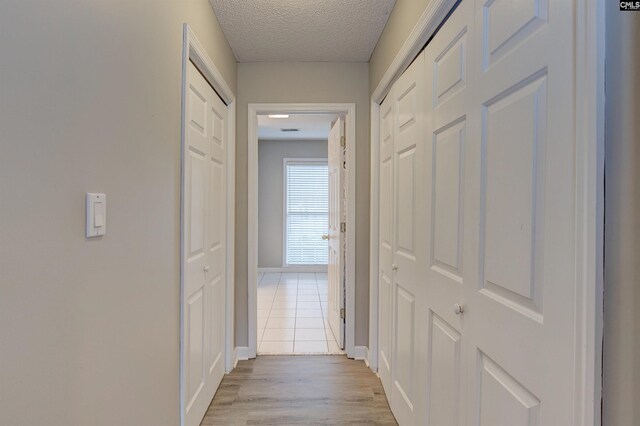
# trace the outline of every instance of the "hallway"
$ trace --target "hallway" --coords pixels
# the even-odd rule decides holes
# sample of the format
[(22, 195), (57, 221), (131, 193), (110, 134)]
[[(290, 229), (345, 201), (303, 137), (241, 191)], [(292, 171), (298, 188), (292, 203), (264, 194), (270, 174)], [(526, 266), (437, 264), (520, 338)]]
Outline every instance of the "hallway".
[(342, 356), (261, 356), (252, 360), (239, 362), (233, 372), (224, 378), (200, 426), (216, 425), (283, 424), (359, 424), (392, 425), (397, 424), (390, 410), (380, 381), (362, 361), (350, 360)]

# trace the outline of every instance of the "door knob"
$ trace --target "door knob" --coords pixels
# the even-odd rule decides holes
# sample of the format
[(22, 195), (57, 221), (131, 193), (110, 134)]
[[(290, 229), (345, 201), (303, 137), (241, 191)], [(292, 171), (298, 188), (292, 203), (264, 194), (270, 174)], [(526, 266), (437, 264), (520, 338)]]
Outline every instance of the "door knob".
[(204, 269), (204, 272), (208, 272), (210, 270), (210, 266), (206, 265), (208, 266), (206, 266), (202, 269)]
[(399, 269), (397, 264), (392, 264), (392, 269), (393, 271), (397, 271)]
[(457, 315), (459, 315), (463, 313), (464, 311), (463, 305), (456, 303), (454, 305), (454, 313)]
[(327, 240), (329, 239), (329, 235), (325, 235), (327, 234), (323, 235), (322, 234), (322, 238), (323, 240)]

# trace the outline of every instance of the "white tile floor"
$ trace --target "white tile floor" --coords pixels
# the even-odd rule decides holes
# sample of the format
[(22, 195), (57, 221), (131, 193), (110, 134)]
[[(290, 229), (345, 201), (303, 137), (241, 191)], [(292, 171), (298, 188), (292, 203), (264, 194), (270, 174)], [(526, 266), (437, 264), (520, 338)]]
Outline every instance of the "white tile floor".
[(258, 312), (258, 354), (342, 354), (326, 319), (328, 310), (327, 287), (327, 273), (258, 273), (258, 296), (257, 300)]

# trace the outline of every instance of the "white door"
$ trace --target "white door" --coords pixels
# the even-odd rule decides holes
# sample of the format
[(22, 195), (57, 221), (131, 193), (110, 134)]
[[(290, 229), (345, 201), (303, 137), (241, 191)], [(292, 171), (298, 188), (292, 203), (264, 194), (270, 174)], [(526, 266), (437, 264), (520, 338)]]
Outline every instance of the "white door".
[(420, 382), (418, 375), (420, 360), (418, 356), (418, 340), (422, 332), (424, 312), (418, 309), (419, 302), (423, 297), (421, 293), (423, 285), (419, 278), (419, 272), (424, 263), (426, 243), (422, 226), (425, 208), (423, 187), (424, 177), (424, 157), (426, 141), (423, 124), (424, 118), (424, 105), (422, 92), (424, 88), (424, 60), (421, 54), (397, 81), (393, 88), (392, 97), (395, 118), (394, 123), (393, 174), (394, 196), (393, 207), (392, 281), (393, 295), (392, 361), (391, 376), (392, 387), (390, 403), (396, 417), (401, 424), (414, 424), (417, 405), (423, 403), (417, 399)]
[(186, 137), (184, 150), (183, 209), (183, 265), (184, 277), (182, 301), (183, 329), (183, 381), (184, 417), (186, 426), (199, 425), (224, 374), (225, 282), (226, 181), (226, 107), (194, 65), (189, 61), (187, 72), (186, 115)]
[(471, 109), (471, 90), (468, 79), (471, 67), (468, 57), (473, 41), (470, 26), (473, 22), (473, 1), (463, 0), (425, 50), (425, 91), (426, 111), (425, 130), (428, 146), (425, 157), (425, 186), (427, 205), (424, 215), (426, 221), (427, 261), (424, 269), (425, 305), (421, 308), (428, 312), (426, 335), (427, 343), (425, 378), (426, 382), (425, 391), (424, 423), (433, 426), (459, 426), (465, 424), (465, 415), (467, 374), (473, 374), (473, 369), (468, 371), (462, 357), (467, 348), (462, 315), (457, 315), (454, 306), (462, 303), (463, 285), (472, 282), (476, 272), (468, 266), (468, 259), (474, 255), (472, 246), (465, 236), (473, 232), (473, 223), (464, 217), (473, 218), (467, 207), (474, 195), (465, 190), (465, 178), (469, 177), (465, 172), (465, 156), (469, 143), (467, 118)]
[(329, 249), (328, 262), (328, 321), (332, 332), (339, 346), (344, 350), (344, 304), (345, 300), (344, 293), (344, 273), (343, 240), (341, 230), (341, 223), (344, 219), (342, 184), (344, 171), (344, 150), (342, 146), (343, 130), (343, 118), (338, 118), (330, 130), (328, 141), (329, 208), (328, 229), (328, 245)]
[(394, 114), (392, 96), (392, 92), (380, 106), (380, 159), (379, 231), (379, 310), (378, 317), (379, 325), (378, 329), (379, 337), (378, 370), (381, 381), (387, 395), (391, 395), (392, 335), (393, 305), (393, 285), (392, 281), (393, 273), (392, 267), (393, 261), (393, 212), (394, 192), (393, 188), (394, 130)]
[(575, 395), (575, 349), (576, 289), (576, 185), (574, 75), (575, 0), (517, 2), (501, 0), (475, 1), (472, 66), (470, 83), (473, 87), (465, 190), (470, 193), (468, 208), (473, 231), (466, 235), (474, 255), (465, 260), (465, 267), (473, 270), (476, 278), (464, 284), (463, 302), (467, 307), (463, 314), (469, 350), (464, 356), (469, 369), (468, 405), (468, 424), (484, 426), (574, 425), (574, 400), (582, 395)]

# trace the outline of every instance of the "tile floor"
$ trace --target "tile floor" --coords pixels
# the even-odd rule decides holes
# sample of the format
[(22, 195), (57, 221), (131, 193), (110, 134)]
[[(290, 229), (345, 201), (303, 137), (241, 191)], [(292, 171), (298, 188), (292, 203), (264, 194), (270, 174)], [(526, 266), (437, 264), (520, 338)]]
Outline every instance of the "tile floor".
[(257, 314), (258, 322), (258, 354), (342, 354), (327, 321), (327, 273), (258, 273), (258, 282)]

